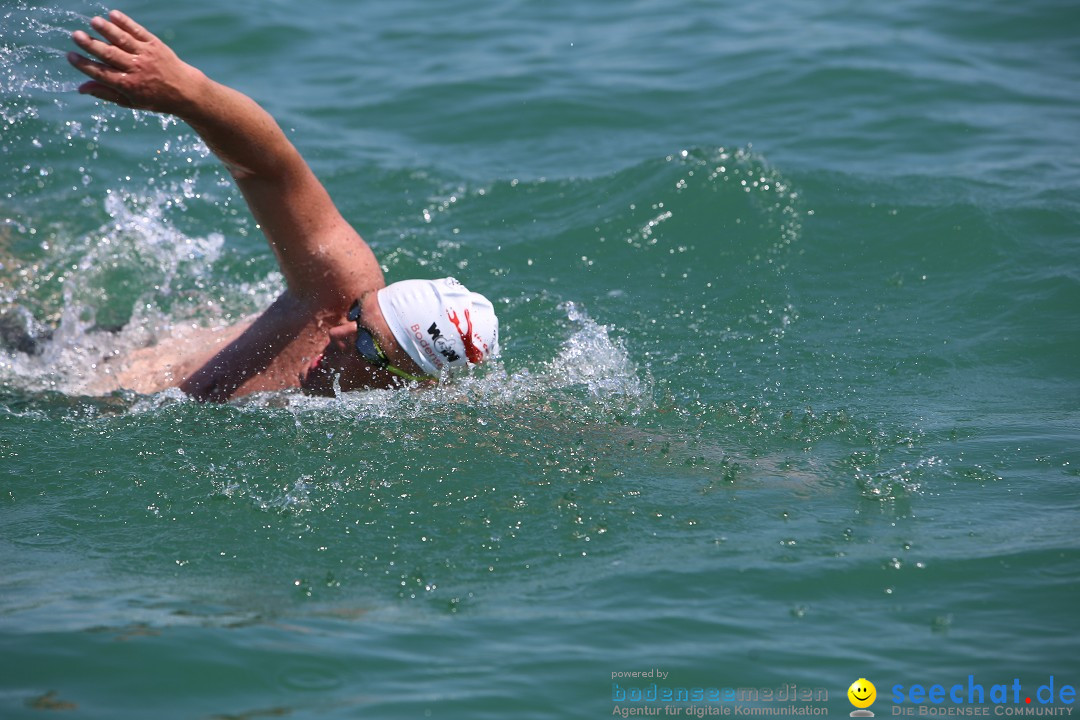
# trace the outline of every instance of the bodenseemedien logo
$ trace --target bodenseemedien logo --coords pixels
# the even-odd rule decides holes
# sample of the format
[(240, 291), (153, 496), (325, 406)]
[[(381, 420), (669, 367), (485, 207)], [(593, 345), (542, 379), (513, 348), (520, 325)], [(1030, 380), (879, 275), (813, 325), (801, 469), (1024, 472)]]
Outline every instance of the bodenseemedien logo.
[(856, 709), (850, 713), (850, 717), (874, 717), (874, 713), (868, 709), (874, 702), (876, 698), (876, 688), (871, 682), (864, 678), (858, 678), (849, 688), (847, 693), (849, 700)]

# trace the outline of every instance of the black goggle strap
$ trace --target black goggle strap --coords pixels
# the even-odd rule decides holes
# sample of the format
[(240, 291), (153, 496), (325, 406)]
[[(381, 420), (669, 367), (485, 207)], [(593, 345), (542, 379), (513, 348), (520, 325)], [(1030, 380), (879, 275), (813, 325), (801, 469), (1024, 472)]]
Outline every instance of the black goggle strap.
[(360, 301), (356, 300), (351, 307), (346, 318), (351, 322), (357, 322), (357, 328), (358, 332), (355, 346), (359, 354), (367, 361), (379, 369), (388, 371), (395, 375), (407, 380), (422, 382), (431, 380), (432, 378), (410, 374), (391, 364), (388, 357), (381, 347), (371, 331), (359, 324), (361, 313)]

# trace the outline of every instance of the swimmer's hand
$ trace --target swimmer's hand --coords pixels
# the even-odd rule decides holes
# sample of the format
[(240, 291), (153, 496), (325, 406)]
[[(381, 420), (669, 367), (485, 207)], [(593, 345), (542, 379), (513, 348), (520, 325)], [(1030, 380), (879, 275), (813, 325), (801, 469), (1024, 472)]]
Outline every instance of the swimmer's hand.
[(92, 79), (79, 87), (79, 92), (129, 108), (182, 115), (189, 111), (199, 90), (207, 81), (202, 72), (181, 60), (168, 45), (120, 11), (112, 10), (106, 19), (94, 16), (89, 26), (101, 35), (105, 41), (96, 38), (81, 30), (72, 33), (73, 42), (94, 59), (70, 51), (67, 57), (71, 65)]

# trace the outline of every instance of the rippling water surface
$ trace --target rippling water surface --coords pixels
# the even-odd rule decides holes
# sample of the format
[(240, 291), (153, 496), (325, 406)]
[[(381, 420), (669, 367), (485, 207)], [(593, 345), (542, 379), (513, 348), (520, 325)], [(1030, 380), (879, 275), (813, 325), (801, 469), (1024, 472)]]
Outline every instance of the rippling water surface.
[(124, 8), (211, 75), (254, 96), (277, 117), (382, 261), (389, 280), (453, 274), (496, 301), (504, 335), (502, 363), (430, 392), (365, 392), (325, 400), (285, 392), (202, 406), (177, 394), (88, 396), (86, 383), (105, 358), (192, 326), (233, 320), (266, 306), (284, 283), (230, 179), (185, 124), (93, 103), (63, 59), (71, 32), (105, 7), (71, 0), (46, 6), (15, 0), (0, 10), (0, 714), (7, 719), (67, 709), (72, 717), (552, 718), (612, 716), (614, 673), (662, 669), (671, 687), (825, 688), (831, 714), (851, 712), (846, 688), (859, 677), (878, 684), (877, 713), (893, 712), (892, 686), (962, 682), (1076, 685), (1080, 551), (1076, 530), (1080, 468), (1080, 210), (1075, 137), (1080, 135), (1080, 46), (1068, 3), (751, 4), (458, 2), (157, 4), (140, 0)]

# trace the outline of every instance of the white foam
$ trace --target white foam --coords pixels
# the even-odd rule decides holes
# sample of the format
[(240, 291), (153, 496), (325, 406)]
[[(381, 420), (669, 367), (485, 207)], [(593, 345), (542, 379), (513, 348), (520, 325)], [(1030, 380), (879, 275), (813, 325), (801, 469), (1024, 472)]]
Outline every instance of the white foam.
[[(49, 265), (60, 284), (62, 299), (58, 322), (49, 337), (40, 321), (28, 322), (26, 331), (40, 351), (32, 355), (10, 347), (0, 350), (0, 379), (30, 391), (53, 390), (71, 394), (86, 394), (105, 369), (109, 358), (121, 356), (171, 335), (181, 325), (218, 325), (238, 320), (236, 309), (248, 314), (264, 307), (282, 290), (281, 275), (272, 272), (263, 282), (222, 288), (212, 279), (212, 269), (224, 246), (224, 236), (217, 232), (198, 237), (185, 234), (168, 220), (168, 212), (182, 193), (181, 188), (156, 189), (145, 195), (117, 192), (106, 195), (105, 206), (111, 220), (92, 231), (67, 242), (52, 242), (49, 257), (36, 265)], [(120, 329), (98, 327), (98, 316), (103, 305), (133, 295), (129, 321)], [(6, 298), (7, 312), (19, 316), (28, 314), (17, 297)], [(8, 267), (5, 271), (17, 279), (21, 268)]]
[(449, 379), (435, 388), (406, 391), (380, 390), (344, 393), (334, 398), (306, 396), (296, 392), (259, 394), (233, 402), (240, 407), (258, 409), (279, 408), (304, 416), (312, 414), (367, 420), (392, 417), (400, 419), (421, 418), (456, 408), (476, 408), (498, 412), (504, 409), (560, 412), (584, 419), (602, 420), (614, 413), (638, 414), (654, 407), (652, 378), (634, 362), (621, 339), (614, 337), (610, 328), (596, 322), (576, 302), (561, 305), (570, 324), (567, 335), (554, 356), (523, 365), (515, 357), (511, 362), (496, 360), (465, 374)]

